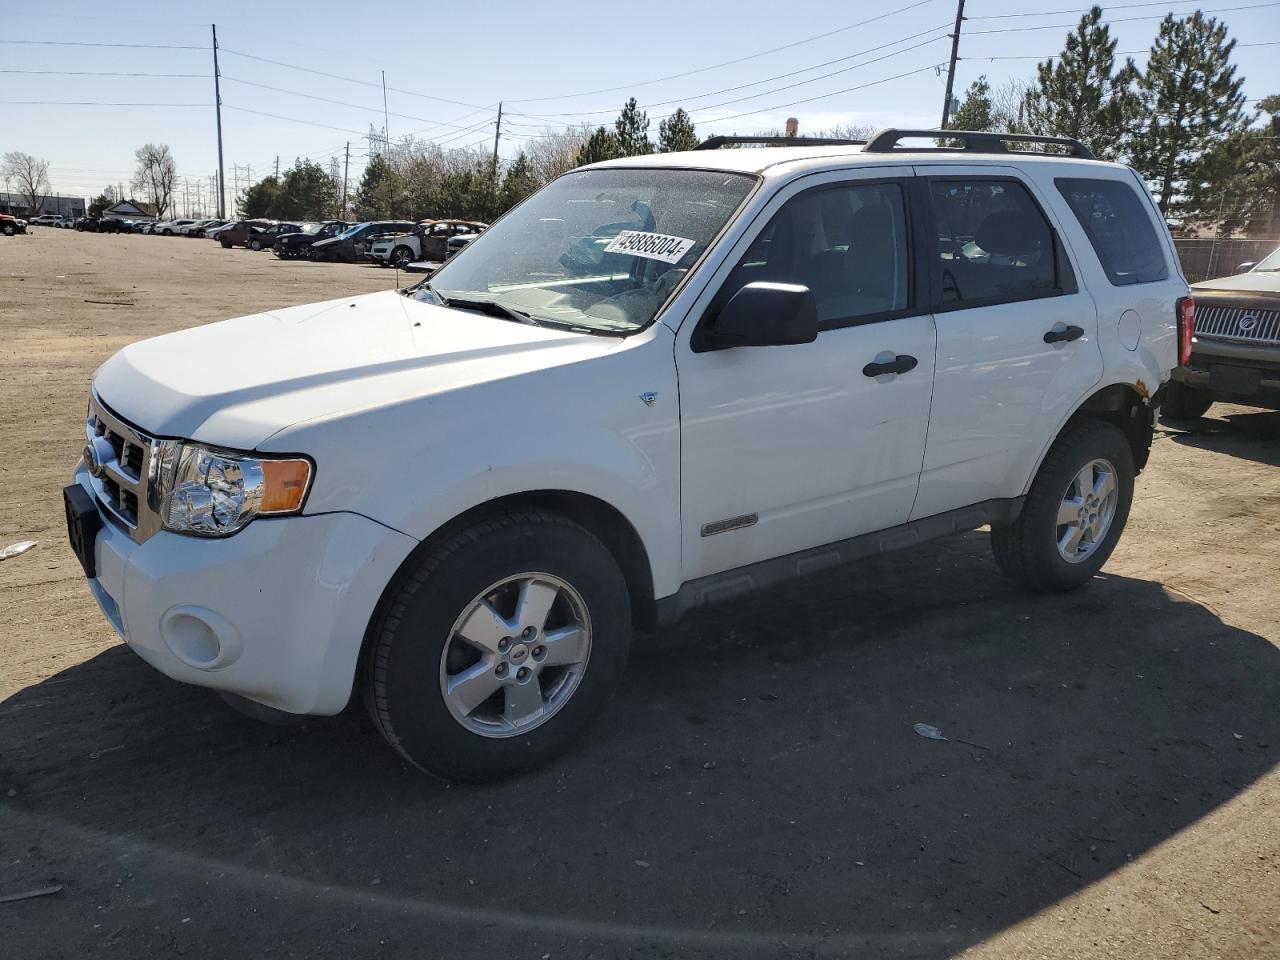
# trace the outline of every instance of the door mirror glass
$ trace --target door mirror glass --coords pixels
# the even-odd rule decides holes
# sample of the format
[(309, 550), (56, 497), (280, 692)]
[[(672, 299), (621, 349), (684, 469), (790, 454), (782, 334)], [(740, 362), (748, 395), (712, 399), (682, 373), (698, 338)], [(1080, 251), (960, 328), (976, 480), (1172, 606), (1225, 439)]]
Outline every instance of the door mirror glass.
[(818, 324), (815, 298), (808, 287), (796, 284), (756, 281), (741, 287), (725, 305), (713, 323), (701, 332), (702, 349), (707, 350), (746, 346), (774, 346), (813, 343), (817, 338)]

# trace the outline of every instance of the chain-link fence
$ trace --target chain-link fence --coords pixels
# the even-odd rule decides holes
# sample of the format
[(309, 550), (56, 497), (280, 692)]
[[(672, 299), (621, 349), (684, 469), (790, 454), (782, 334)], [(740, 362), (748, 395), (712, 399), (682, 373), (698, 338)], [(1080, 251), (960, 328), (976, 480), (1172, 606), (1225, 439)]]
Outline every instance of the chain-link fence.
[(1280, 246), (1280, 238), (1262, 239), (1249, 239), (1175, 238), (1175, 243), (1186, 278), (1192, 282), (1234, 274), (1241, 264), (1258, 261)]

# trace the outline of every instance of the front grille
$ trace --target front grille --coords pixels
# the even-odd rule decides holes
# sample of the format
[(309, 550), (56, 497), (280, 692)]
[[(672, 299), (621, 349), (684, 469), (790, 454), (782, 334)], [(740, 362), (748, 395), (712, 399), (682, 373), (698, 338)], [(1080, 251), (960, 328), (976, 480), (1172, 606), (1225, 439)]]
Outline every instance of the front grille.
[(113, 413), (96, 396), (92, 394), (86, 424), (86, 438), (89, 445), (98, 442), (98, 448), (106, 454), (99, 441), (105, 440), (113, 456), (98, 456), (99, 465), (91, 480), (99, 504), (108, 519), (125, 529), (134, 540), (142, 542), (158, 529), (158, 519), (148, 504), (148, 487), (153, 439)]
[(1280, 343), (1280, 310), (1257, 309), (1197, 303), (1195, 318), (1195, 336), (1251, 343)]

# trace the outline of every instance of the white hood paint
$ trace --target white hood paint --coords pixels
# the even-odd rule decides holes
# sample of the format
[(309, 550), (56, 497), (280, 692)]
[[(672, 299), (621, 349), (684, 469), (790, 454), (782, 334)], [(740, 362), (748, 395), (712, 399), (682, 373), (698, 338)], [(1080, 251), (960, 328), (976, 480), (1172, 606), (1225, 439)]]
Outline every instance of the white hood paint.
[(274, 434), (298, 422), (426, 396), (485, 381), (551, 368), (607, 353), (622, 340), (525, 325), (469, 311), (453, 310), (414, 301), (391, 290), (228, 320), (135, 343), (121, 350), (97, 371), (94, 386), (103, 401), (122, 416), (154, 435), (186, 438), (231, 448), (252, 449)]
[(1219, 291), (1239, 293), (1280, 294), (1280, 271), (1268, 271), (1251, 272), (1199, 282), (1191, 285), (1193, 291)]

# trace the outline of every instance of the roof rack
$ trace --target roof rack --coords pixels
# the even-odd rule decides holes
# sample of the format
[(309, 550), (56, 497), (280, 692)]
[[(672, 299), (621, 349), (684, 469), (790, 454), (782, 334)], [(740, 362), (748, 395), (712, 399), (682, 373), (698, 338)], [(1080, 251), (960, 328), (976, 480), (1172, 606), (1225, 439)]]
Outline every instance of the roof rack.
[(857, 146), (865, 144), (865, 140), (810, 137), (790, 137), (779, 135), (775, 136), (714, 136), (697, 145), (694, 150), (713, 150), (725, 146), (736, 146), (746, 144), (752, 144), (772, 146), (790, 146), (795, 145), (812, 146), (819, 145), (832, 146), (836, 145), (849, 146)]
[(938, 151), (951, 152), (958, 150), (979, 153), (1025, 153), (1030, 151), (1008, 150), (1006, 143), (1029, 143), (1057, 145), (1068, 148), (1068, 156), (1092, 160), (1096, 156), (1082, 143), (1074, 138), (1041, 136), (1026, 134), (983, 132), (956, 130), (902, 130), (889, 128), (876, 133), (866, 144), (863, 152), (872, 153), (890, 152), (897, 148), (900, 140), (910, 138), (927, 138), (960, 142), (960, 147), (937, 147), (909, 148), (914, 152)]

